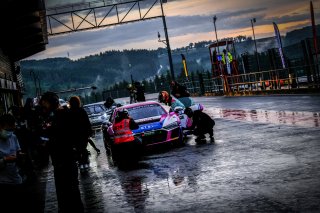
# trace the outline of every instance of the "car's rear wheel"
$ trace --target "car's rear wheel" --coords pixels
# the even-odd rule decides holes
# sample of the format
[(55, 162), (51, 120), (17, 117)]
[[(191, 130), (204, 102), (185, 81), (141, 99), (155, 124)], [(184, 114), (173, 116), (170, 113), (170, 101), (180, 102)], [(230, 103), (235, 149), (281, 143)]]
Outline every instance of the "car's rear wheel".
[(110, 153), (112, 157), (112, 158), (114, 161), (118, 161), (120, 156), (120, 153), (118, 148), (113, 145), (111, 145), (110, 148)]

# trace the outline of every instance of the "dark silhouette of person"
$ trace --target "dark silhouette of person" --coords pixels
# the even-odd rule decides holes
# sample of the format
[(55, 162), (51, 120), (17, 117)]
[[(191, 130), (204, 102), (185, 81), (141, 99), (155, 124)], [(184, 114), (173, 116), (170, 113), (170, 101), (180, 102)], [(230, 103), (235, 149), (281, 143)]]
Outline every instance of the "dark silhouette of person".
[(77, 142), (76, 146), (79, 166), (81, 170), (90, 168), (89, 167), (89, 153), (87, 149), (87, 147), (90, 137), (93, 133), (90, 121), (88, 116), (86, 112), (81, 106), (81, 101), (79, 97), (77, 96), (73, 96), (69, 99), (70, 111), (70, 116), (71, 120), (70, 133), (73, 139), (73, 140)]
[(105, 102), (104, 101), (104, 105), (108, 111), (110, 109), (114, 106), (116, 106), (116, 104), (114, 100), (110, 95), (109, 98), (108, 96)]
[(136, 98), (137, 102), (141, 102), (145, 101), (145, 97), (144, 92), (145, 92), (144, 87), (140, 82), (135, 82), (136, 94)]
[(191, 128), (189, 129), (193, 130), (193, 134), (197, 136), (196, 142), (197, 141), (198, 142), (205, 138), (205, 134), (209, 134), (211, 141), (213, 141), (213, 128), (215, 124), (215, 121), (208, 115), (200, 110), (195, 110), (193, 111), (190, 107), (186, 108), (184, 112), (188, 117), (193, 119)]
[(33, 163), (32, 154), (32, 153), (34, 149), (33, 142), (33, 138), (31, 132), (27, 127), (27, 123), (24, 119), (23, 112), (23, 108), (21, 107), (16, 106), (12, 106), (10, 110), (15, 120), (15, 129), (14, 133), (17, 137), (21, 148), (21, 152), (24, 153), (23, 158), (20, 162), (20, 174), (25, 182), (34, 181), (36, 177), (36, 176)]
[(190, 93), (188, 92), (186, 87), (182, 85), (175, 81), (171, 81), (170, 86), (171, 91), (171, 95), (175, 97), (176, 98), (190, 97)]
[(129, 90), (130, 98), (130, 104), (132, 103), (136, 103), (137, 99), (136, 101), (136, 95), (137, 89), (136, 91), (135, 85), (129, 84), (127, 87), (128, 92)]
[(44, 120), (43, 127), (46, 135), (49, 139), (48, 146), (54, 171), (55, 185), (59, 212), (63, 213), (66, 212), (75, 212), (79, 213), (84, 212), (84, 210), (79, 187), (78, 172), (77, 162), (75, 149), (76, 150), (78, 141), (76, 141), (74, 135), (70, 133), (70, 128), (72, 124), (70, 113), (67, 109), (61, 108), (59, 105), (59, 98), (54, 92), (45, 92), (40, 99), (40, 104), (42, 107)]

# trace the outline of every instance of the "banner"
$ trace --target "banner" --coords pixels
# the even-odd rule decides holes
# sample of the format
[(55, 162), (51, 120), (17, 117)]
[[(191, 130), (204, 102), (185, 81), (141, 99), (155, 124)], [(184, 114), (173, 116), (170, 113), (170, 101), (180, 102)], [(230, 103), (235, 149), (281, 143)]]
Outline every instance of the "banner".
[(186, 78), (188, 79), (188, 72), (186, 60), (184, 54), (181, 54), (182, 58), (182, 63), (183, 65)]
[(317, 56), (318, 52), (317, 39), (317, 35), (315, 22), (314, 13), (313, 4), (311, 0), (310, 2), (310, 6), (311, 18), (312, 26), (313, 36), (313, 40), (315, 53)]
[(277, 41), (279, 50), (280, 58), (281, 56), (282, 67), (285, 69), (286, 68), (285, 61), (283, 53), (282, 45), (281, 36), (277, 25), (274, 21), (273, 24), (275, 32), (275, 34)]

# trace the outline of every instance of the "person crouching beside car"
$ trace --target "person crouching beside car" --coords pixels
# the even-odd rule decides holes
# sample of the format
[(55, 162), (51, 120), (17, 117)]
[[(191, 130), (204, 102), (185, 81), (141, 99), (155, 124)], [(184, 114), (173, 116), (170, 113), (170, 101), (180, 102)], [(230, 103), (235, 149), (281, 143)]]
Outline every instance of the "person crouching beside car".
[[(139, 126), (131, 117), (130, 119), (128, 111), (129, 110), (121, 108), (123, 109), (118, 110), (115, 118), (115, 122), (113, 126), (114, 138), (113, 157), (118, 158), (120, 153), (124, 154), (135, 154), (132, 150), (131, 148), (135, 148), (141, 143), (138, 139), (134, 137), (132, 130), (140, 128), (139, 127)], [(129, 153), (124, 152), (129, 151)], [(129, 147), (132, 146), (134, 147)]]
[(190, 118), (192, 118), (192, 126), (189, 128), (191, 129), (193, 134), (197, 136), (196, 141), (196, 142), (200, 142), (201, 140), (205, 139), (205, 134), (209, 134), (209, 136), (212, 143), (214, 139), (213, 136), (213, 128), (215, 124), (215, 121), (208, 115), (200, 110), (194, 110), (194, 111), (190, 108), (189, 107), (185, 109), (184, 113)]

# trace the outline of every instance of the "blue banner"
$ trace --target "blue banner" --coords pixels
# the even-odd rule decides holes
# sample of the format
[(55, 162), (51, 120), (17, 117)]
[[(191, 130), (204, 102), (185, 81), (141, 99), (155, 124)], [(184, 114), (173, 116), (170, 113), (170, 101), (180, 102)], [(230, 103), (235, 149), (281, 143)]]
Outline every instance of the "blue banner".
[(275, 35), (277, 40), (279, 51), (279, 52), (281, 59), (282, 65), (284, 69), (286, 68), (285, 61), (282, 48), (282, 45), (281, 36), (277, 25), (274, 21), (273, 24), (275, 32)]

